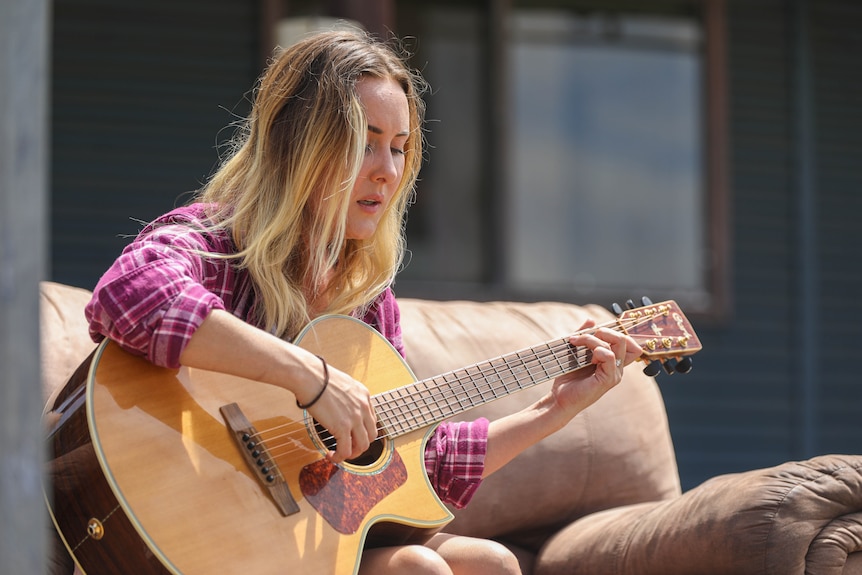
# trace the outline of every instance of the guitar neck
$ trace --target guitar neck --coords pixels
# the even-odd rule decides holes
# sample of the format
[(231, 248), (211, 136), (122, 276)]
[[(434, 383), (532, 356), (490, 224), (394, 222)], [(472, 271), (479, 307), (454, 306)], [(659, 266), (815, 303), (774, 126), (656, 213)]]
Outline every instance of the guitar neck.
[(592, 351), (583, 347), (573, 347), (566, 338), (552, 341), (405, 386), (374, 396), (373, 401), (379, 419), (388, 436), (395, 437), (434, 425), (450, 417), (589, 365), (592, 359)]
[[(572, 346), (567, 338), (561, 338), (464, 368), (375, 395), (372, 399), (379, 421), (390, 437), (396, 437), (436, 424), (443, 420), (502, 397), (590, 365), (593, 353), (588, 348)], [(641, 359), (647, 361), (677, 359), (694, 354), (703, 347), (687, 319), (674, 301), (668, 301), (620, 311), (615, 322), (602, 326), (629, 335), (641, 345)]]

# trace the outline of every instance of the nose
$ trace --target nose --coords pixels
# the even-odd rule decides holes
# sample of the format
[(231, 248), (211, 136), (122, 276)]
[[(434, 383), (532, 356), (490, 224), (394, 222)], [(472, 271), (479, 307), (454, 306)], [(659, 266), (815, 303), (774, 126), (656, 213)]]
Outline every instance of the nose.
[(379, 183), (393, 183), (398, 177), (399, 173), (399, 169), (396, 163), (396, 159), (392, 153), (375, 153), (373, 156), (373, 165), (371, 175), (371, 179)]

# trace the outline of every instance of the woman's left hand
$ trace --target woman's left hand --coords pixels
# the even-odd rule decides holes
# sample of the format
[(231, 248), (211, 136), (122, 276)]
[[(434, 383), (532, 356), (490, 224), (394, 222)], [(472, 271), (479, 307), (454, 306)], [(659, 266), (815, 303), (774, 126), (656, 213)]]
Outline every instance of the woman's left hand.
[(642, 350), (635, 340), (629, 336), (606, 328), (595, 329), (595, 322), (588, 320), (577, 334), (568, 339), (574, 348), (586, 348), (592, 352), (591, 365), (557, 378), (553, 383), (551, 391), (532, 405), (516, 413), (495, 420), (490, 423), (484, 475), (489, 475), (502, 467), (525, 449), (565, 426), (578, 413), (594, 403), (603, 395), (621, 381), (624, 367), (642, 355)]
[(557, 378), (553, 386), (553, 395), (557, 406), (572, 417), (593, 403), (621, 381), (624, 368), (642, 355), (643, 351), (633, 338), (625, 334), (606, 328), (594, 329), (595, 321), (587, 320), (576, 335), (568, 338), (572, 346), (588, 348), (592, 353), (592, 365)]

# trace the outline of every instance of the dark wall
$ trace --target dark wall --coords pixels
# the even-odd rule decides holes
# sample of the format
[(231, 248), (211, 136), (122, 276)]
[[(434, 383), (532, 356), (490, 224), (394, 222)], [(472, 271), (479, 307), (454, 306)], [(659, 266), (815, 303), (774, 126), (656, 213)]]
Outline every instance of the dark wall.
[(187, 199), (183, 194), (197, 189), (217, 163), (217, 143), (230, 135), (224, 128), (235, 120), (233, 113), (246, 114), (245, 92), (251, 88), (259, 70), (256, 3), (233, 0), (191, 1), (163, 0), (119, 3), (108, 0), (65, 0), (54, 4), (52, 115), (52, 279), (90, 289), (140, 224), (133, 219), (148, 220)]
[[(827, 452), (862, 453), (862, 393), (853, 359), (862, 350), (862, 277), (856, 219), (862, 207), (862, 113), (862, 84), (853, 55), (862, 53), (862, 11), (856, 3), (836, 0), (801, 3), (776, 1), (749, 2), (741, 0), (729, 2), (729, 36), (733, 274), (733, 313), (727, 324), (702, 326), (697, 330), (705, 345), (690, 376), (662, 380), (684, 488), (720, 473), (765, 466)], [(814, 133), (810, 142), (799, 139), (807, 129)], [(799, 121), (809, 106), (807, 127)], [(796, 11), (798, 3), (808, 7), (800, 16)], [(807, 41), (810, 51), (800, 54)]]

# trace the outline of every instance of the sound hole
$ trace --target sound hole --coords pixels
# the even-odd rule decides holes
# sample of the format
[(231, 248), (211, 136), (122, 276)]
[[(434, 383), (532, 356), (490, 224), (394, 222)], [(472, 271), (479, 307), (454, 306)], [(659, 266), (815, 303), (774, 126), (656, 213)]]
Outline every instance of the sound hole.
[[(357, 457), (346, 460), (346, 462), (357, 466), (368, 466), (377, 462), (383, 453), (384, 449), (383, 440), (379, 438), (371, 443), (368, 449)], [(319, 441), (328, 451), (334, 451), (337, 446), (336, 440), (328, 430), (314, 419), (314, 428)]]

